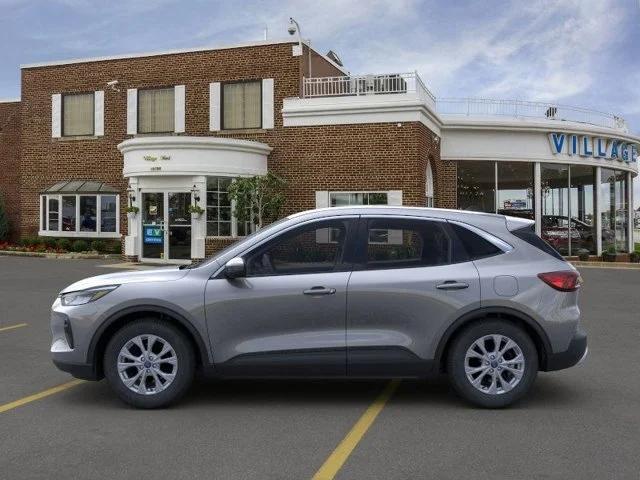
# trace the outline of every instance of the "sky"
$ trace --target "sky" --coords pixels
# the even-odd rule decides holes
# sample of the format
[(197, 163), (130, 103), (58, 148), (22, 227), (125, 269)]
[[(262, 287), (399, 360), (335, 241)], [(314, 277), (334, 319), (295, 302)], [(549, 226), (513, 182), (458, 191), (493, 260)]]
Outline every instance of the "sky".
[(324, 53), (331, 49), (338, 53), (351, 73), (384, 73), (417, 71), (431, 91), (438, 97), (475, 97), (550, 101), (587, 107), (624, 116), (632, 133), (640, 134), (640, 0), (357, 0), (252, 0), (246, 1), (173, 0), (0, 0), (0, 98), (20, 97), (20, 64), (62, 59), (228, 44), (261, 40), (267, 27), (269, 39), (287, 38), (288, 17), (292, 16), (298, 21), (304, 38), (310, 38), (314, 47)]

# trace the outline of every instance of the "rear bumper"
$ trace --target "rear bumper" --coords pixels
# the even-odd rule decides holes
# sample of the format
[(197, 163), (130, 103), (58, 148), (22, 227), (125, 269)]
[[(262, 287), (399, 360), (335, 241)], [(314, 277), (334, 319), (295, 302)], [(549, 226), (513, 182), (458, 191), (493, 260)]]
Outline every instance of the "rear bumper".
[(564, 369), (571, 367), (581, 362), (586, 356), (588, 352), (586, 332), (579, 327), (571, 341), (567, 350), (563, 352), (551, 353), (548, 354), (546, 364), (544, 371), (552, 371)]

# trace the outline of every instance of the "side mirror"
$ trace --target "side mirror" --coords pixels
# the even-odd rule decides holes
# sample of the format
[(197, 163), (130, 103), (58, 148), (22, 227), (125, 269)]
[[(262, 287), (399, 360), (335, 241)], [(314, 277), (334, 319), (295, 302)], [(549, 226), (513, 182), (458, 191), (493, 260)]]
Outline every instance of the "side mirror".
[(236, 257), (231, 259), (225, 264), (224, 271), (226, 278), (233, 279), (245, 276), (246, 271), (245, 264), (244, 260), (240, 257)]

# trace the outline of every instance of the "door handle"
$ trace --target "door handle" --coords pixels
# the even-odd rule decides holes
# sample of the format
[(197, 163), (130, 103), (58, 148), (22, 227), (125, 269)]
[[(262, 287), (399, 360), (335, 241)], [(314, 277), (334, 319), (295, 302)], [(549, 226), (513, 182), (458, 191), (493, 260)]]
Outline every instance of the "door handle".
[(437, 285), (436, 288), (442, 290), (458, 290), (465, 289), (469, 287), (469, 284), (466, 283), (450, 280)]
[(328, 288), (321, 286), (316, 286), (309, 289), (303, 291), (303, 294), (312, 296), (331, 295), (336, 293), (336, 289), (334, 288)]

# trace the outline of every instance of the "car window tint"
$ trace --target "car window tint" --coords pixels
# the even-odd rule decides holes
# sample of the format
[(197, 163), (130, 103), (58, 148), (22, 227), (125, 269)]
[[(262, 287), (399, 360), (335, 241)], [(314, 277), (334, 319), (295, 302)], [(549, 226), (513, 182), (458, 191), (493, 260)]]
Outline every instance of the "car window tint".
[(348, 228), (348, 220), (318, 222), (295, 229), (282, 235), (267, 245), (250, 254), (247, 260), (247, 272), (249, 276), (282, 275), (330, 272), (343, 266), (343, 254)]
[(366, 269), (406, 268), (441, 265), (450, 263), (451, 255), (451, 242), (449, 237), (446, 233), (444, 223), (424, 220), (411, 220), (390, 218), (386, 219), (369, 219), (367, 225), (366, 244)]
[(502, 250), (495, 245), (483, 238), (479, 235), (464, 227), (453, 223), (451, 223), (452, 230), (453, 230), (457, 239), (461, 244), (468, 257), (468, 260), (475, 260), (495, 255), (502, 253)]

